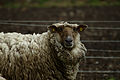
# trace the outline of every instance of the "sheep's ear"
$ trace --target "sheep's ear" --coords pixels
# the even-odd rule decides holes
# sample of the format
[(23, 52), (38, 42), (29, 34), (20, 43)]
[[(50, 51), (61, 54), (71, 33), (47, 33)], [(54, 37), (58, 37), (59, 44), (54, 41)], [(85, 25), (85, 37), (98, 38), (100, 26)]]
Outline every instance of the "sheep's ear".
[(77, 26), (78, 33), (79, 32), (81, 32), (85, 30), (88, 26), (89, 25), (81, 25)]
[(56, 32), (57, 28), (56, 26), (52, 25), (48, 27), (48, 30), (50, 30), (50, 32), (54, 32), (52, 33)]

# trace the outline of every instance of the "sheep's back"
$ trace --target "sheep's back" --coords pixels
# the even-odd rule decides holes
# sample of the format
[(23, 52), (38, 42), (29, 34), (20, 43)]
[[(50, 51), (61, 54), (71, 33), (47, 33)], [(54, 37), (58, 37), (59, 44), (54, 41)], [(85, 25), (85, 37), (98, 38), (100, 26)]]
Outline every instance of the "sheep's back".
[(5, 33), (0, 33), (0, 72), (3, 76), (9, 80), (37, 80), (37, 79), (41, 80), (48, 79), (49, 76), (49, 78), (54, 80), (53, 77), (51, 77), (55, 72), (56, 71), (54, 65), (54, 63), (52, 63), (50, 55), (48, 53), (48, 45), (49, 45), (47, 41), (48, 37), (47, 33), (40, 34), (36, 34), (30, 35), (31, 34), (25, 35), (23, 35), (19, 33), (9, 33), (3, 34)]

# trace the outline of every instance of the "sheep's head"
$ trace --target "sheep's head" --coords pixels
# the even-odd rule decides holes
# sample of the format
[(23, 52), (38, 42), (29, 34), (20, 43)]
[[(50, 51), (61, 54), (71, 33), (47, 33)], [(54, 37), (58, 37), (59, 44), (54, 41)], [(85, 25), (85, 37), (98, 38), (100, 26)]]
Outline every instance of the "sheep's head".
[(75, 43), (77, 35), (78, 37), (79, 32), (80, 32), (84, 31), (87, 27), (87, 25), (80, 25), (74, 24), (70, 24), (66, 22), (60, 22), (62, 23), (57, 23), (50, 26), (47, 28), (49, 29), (51, 33), (55, 33), (56, 35), (57, 41), (63, 46), (68, 49), (69, 49), (73, 48), (76, 44)]

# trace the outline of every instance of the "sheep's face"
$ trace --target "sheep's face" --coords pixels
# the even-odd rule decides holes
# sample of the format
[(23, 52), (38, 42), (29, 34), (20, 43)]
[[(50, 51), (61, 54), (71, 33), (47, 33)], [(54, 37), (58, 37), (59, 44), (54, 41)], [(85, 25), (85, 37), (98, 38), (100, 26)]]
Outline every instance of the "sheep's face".
[(56, 38), (59, 43), (66, 48), (69, 49), (73, 48), (76, 44), (75, 43), (76, 40), (78, 36), (76, 36), (80, 33), (78, 32), (84, 31), (87, 26), (85, 25), (72, 26), (68, 25), (64, 26), (64, 25), (57, 26), (53, 25), (47, 28), (51, 31), (51, 32), (56, 34)]

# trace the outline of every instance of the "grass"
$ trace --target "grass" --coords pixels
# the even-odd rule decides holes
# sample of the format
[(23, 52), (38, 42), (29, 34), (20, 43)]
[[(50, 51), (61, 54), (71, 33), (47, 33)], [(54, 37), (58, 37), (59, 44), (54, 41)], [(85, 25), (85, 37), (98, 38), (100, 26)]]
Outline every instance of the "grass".
[(109, 78), (111, 79), (107, 79), (110, 80), (117, 80), (114, 78)]
[(42, 7), (46, 7), (44, 8), (49, 7), (73, 7), (88, 6), (120, 6), (120, 1), (110, 2), (105, 1), (95, 0), (81, 1), (75, 1), (73, 2), (65, 0), (63, 1), (58, 0), (58, 1), (43, 0), (38, 0), (38, 2), (33, 2), (35, 3), (31, 2), (27, 3), (29, 2), (21, 3), (16, 2), (18, 3), (10, 3), (10, 2), (1, 6), (0, 7), (1, 8), (13, 8), (28, 7), (28, 8), (31, 7), (37, 8)]

